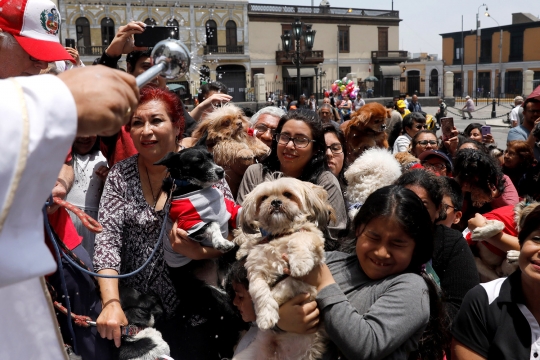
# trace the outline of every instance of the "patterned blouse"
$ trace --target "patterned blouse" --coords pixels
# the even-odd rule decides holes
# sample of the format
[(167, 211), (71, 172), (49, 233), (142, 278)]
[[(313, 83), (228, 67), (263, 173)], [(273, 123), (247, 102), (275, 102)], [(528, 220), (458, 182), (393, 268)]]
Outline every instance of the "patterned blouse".
[[(137, 269), (147, 260), (154, 248), (159, 235), (164, 217), (164, 210), (156, 211), (145, 200), (142, 189), (139, 175), (137, 159), (138, 154), (115, 164), (107, 177), (99, 209), (99, 221), (103, 227), (103, 231), (95, 237), (94, 270), (114, 269), (120, 274), (128, 273)], [(164, 260), (162, 246), (159, 247), (154, 258), (148, 266), (137, 274), (126, 279), (121, 279), (120, 284), (137, 290), (143, 293), (153, 292), (161, 298), (168, 317), (172, 316), (178, 304), (178, 300)]]

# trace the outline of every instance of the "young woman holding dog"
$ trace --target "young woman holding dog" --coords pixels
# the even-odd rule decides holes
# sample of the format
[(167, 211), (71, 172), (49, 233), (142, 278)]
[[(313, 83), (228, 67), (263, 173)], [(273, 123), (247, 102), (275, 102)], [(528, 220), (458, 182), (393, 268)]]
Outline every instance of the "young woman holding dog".
[(311, 332), (316, 330), (319, 316), (331, 341), (323, 359), (336, 359), (340, 357), (350, 359), (407, 359), (412, 352), (419, 351), (413, 358), (442, 359), (444, 350), (449, 339), (445, 330), (445, 314), (437, 292), (437, 286), (425, 271), (424, 264), (430, 260), (433, 250), (432, 222), (429, 212), (414, 192), (401, 186), (392, 185), (377, 190), (369, 196), (353, 221), (356, 236), (351, 245), (353, 253), (328, 252), (326, 264), (315, 269), (303, 280), (318, 288), (317, 309), (310, 303), (303, 305), (290, 305), (296, 298), (281, 306), (279, 327), (286, 331), (297, 332)]
[(338, 180), (330, 171), (325, 156), (326, 144), (321, 123), (316, 114), (308, 110), (298, 110), (287, 113), (280, 119), (272, 145), (270, 155), (260, 164), (253, 164), (246, 170), (238, 191), (237, 202), (241, 204), (247, 194), (262, 182), (286, 176), (313, 183), (322, 186), (328, 193), (329, 201), (335, 212), (336, 220), (331, 222), (329, 228), (332, 237), (337, 239), (337, 233), (346, 228), (347, 220), (347, 214), (344, 200)]
[(505, 359), (537, 359), (540, 355), (540, 344), (538, 340), (540, 336), (540, 304), (538, 300), (540, 296), (540, 208), (538, 207), (526, 217), (518, 237), (520, 248), (519, 263), (519, 269), (507, 278), (498, 279), (474, 288), (466, 295), (461, 308), (453, 324), (452, 359), (460, 360)]

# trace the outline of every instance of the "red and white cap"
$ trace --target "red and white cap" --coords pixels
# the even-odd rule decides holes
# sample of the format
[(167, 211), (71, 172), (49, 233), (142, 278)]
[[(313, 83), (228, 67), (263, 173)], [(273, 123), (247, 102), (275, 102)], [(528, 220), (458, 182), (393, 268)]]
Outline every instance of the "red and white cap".
[(74, 60), (71, 56), (60, 43), (58, 35), (60, 28), (61, 21), (60, 14), (55, 4), (48, 0), (0, 0), (0, 29), (5, 32), (13, 35), (16, 40), (19, 44), (31, 57), (41, 61), (52, 62), (60, 60), (68, 60), (74, 62)]

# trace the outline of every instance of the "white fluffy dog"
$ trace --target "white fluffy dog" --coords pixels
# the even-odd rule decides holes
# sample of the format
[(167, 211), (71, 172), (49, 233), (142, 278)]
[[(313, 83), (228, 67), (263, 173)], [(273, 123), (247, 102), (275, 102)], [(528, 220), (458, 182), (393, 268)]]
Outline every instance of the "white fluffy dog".
[(347, 199), (349, 203), (349, 215), (352, 220), (369, 195), (379, 188), (392, 184), (401, 174), (401, 167), (399, 163), (387, 149), (381, 148), (370, 148), (362, 153), (349, 167), (344, 174), (348, 184), (347, 189)]
[[(257, 337), (249, 347), (236, 356), (235, 360), (248, 359), (313, 360), (321, 357), (325, 349), (326, 340), (322, 329), (316, 333), (303, 335), (273, 331), (279, 319), (279, 306), (299, 293), (309, 293), (313, 300), (317, 293), (316, 288), (295, 278), (306, 275), (316, 266), (324, 262), (324, 237), (317, 225), (326, 226), (333, 215), (333, 211), (328, 202), (328, 195), (322, 187), (292, 178), (282, 178), (277, 180), (260, 184), (244, 199), (241, 223), (243, 231), (251, 232), (259, 230), (270, 235), (245, 242), (240, 246), (249, 252), (245, 265), (248, 273), (250, 294), (253, 300), (259, 329)], [(282, 254), (288, 254), (288, 263), (282, 258)], [(288, 266), (291, 276), (287, 276), (284, 271)]]

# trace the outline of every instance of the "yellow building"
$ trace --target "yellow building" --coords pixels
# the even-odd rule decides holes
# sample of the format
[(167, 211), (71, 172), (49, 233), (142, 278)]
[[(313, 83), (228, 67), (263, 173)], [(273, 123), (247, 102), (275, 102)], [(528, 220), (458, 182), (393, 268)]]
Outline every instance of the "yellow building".
[[(296, 94), (297, 69), (291, 57), (287, 57), (283, 49), (280, 36), (292, 30), (291, 24), (298, 18), (316, 32), (313, 48), (302, 61), (300, 73), (302, 92), (307, 95), (315, 90), (316, 72), (325, 74), (323, 87), (328, 89), (331, 82), (353, 72), (359, 81), (371, 75), (382, 78), (375, 85), (377, 94), (383, 89), (383, 74), (379, 73), (380, 65), (397, 64), (407, 58), (407, 51), (398, 51), (399, 39), (399, 12), (394, 10), (384, 10), (330, 7), (322, 4), (320, 6), (309, 6), (258, 4), (250, 4), (248, 8), (250, 56), (251, 60), (251, 77), (258, 73), (264, 73), (268, 92), (284, 92), (288, 94)], [(307, 50), (302, 42), (302, 51)]]
[(144, 22), (149, 25), (168, 26), (179, 26), (179, 38), (188, 46), (192, 56), (192, 68), (189, 76), (184, 79), (191, 89), (191, 93), (196, 93), (200, 80), (219, 80), (227, 84), (230, 92), (236, 101), (243, 100), (246, 87), (246, 70), (249, 66), (249, 40), (248, 35), (247, 0), (215, 0), (211, 2), (197, 0), (183, 1), (172, 0), (154, 1), (113, 0), (101, 2), (82, 0), (57, 0), (63, 21), (61, 39), (75, 39), (77, 47), (85, 64), (91, 64), (95, 58), (100, 56), (113, 39), (119, 27), (133, 20)]
[[(475, 30), (442, 34), (444, 70), (454, 72), (454, 96), (493, 97), (498, 96), (512, 98), (523, 93), (523, 75), (526, 70), (534, 70), (534, 79), (540, 82), (540, 48), (537, 41), (540, 37), (540, 20), (531, 14), (515, 13), (511, 25), (504, 25), (499, 27), (481, 28), (478, 37)], [(484, 19), (484, 23), (492, 20)]]

